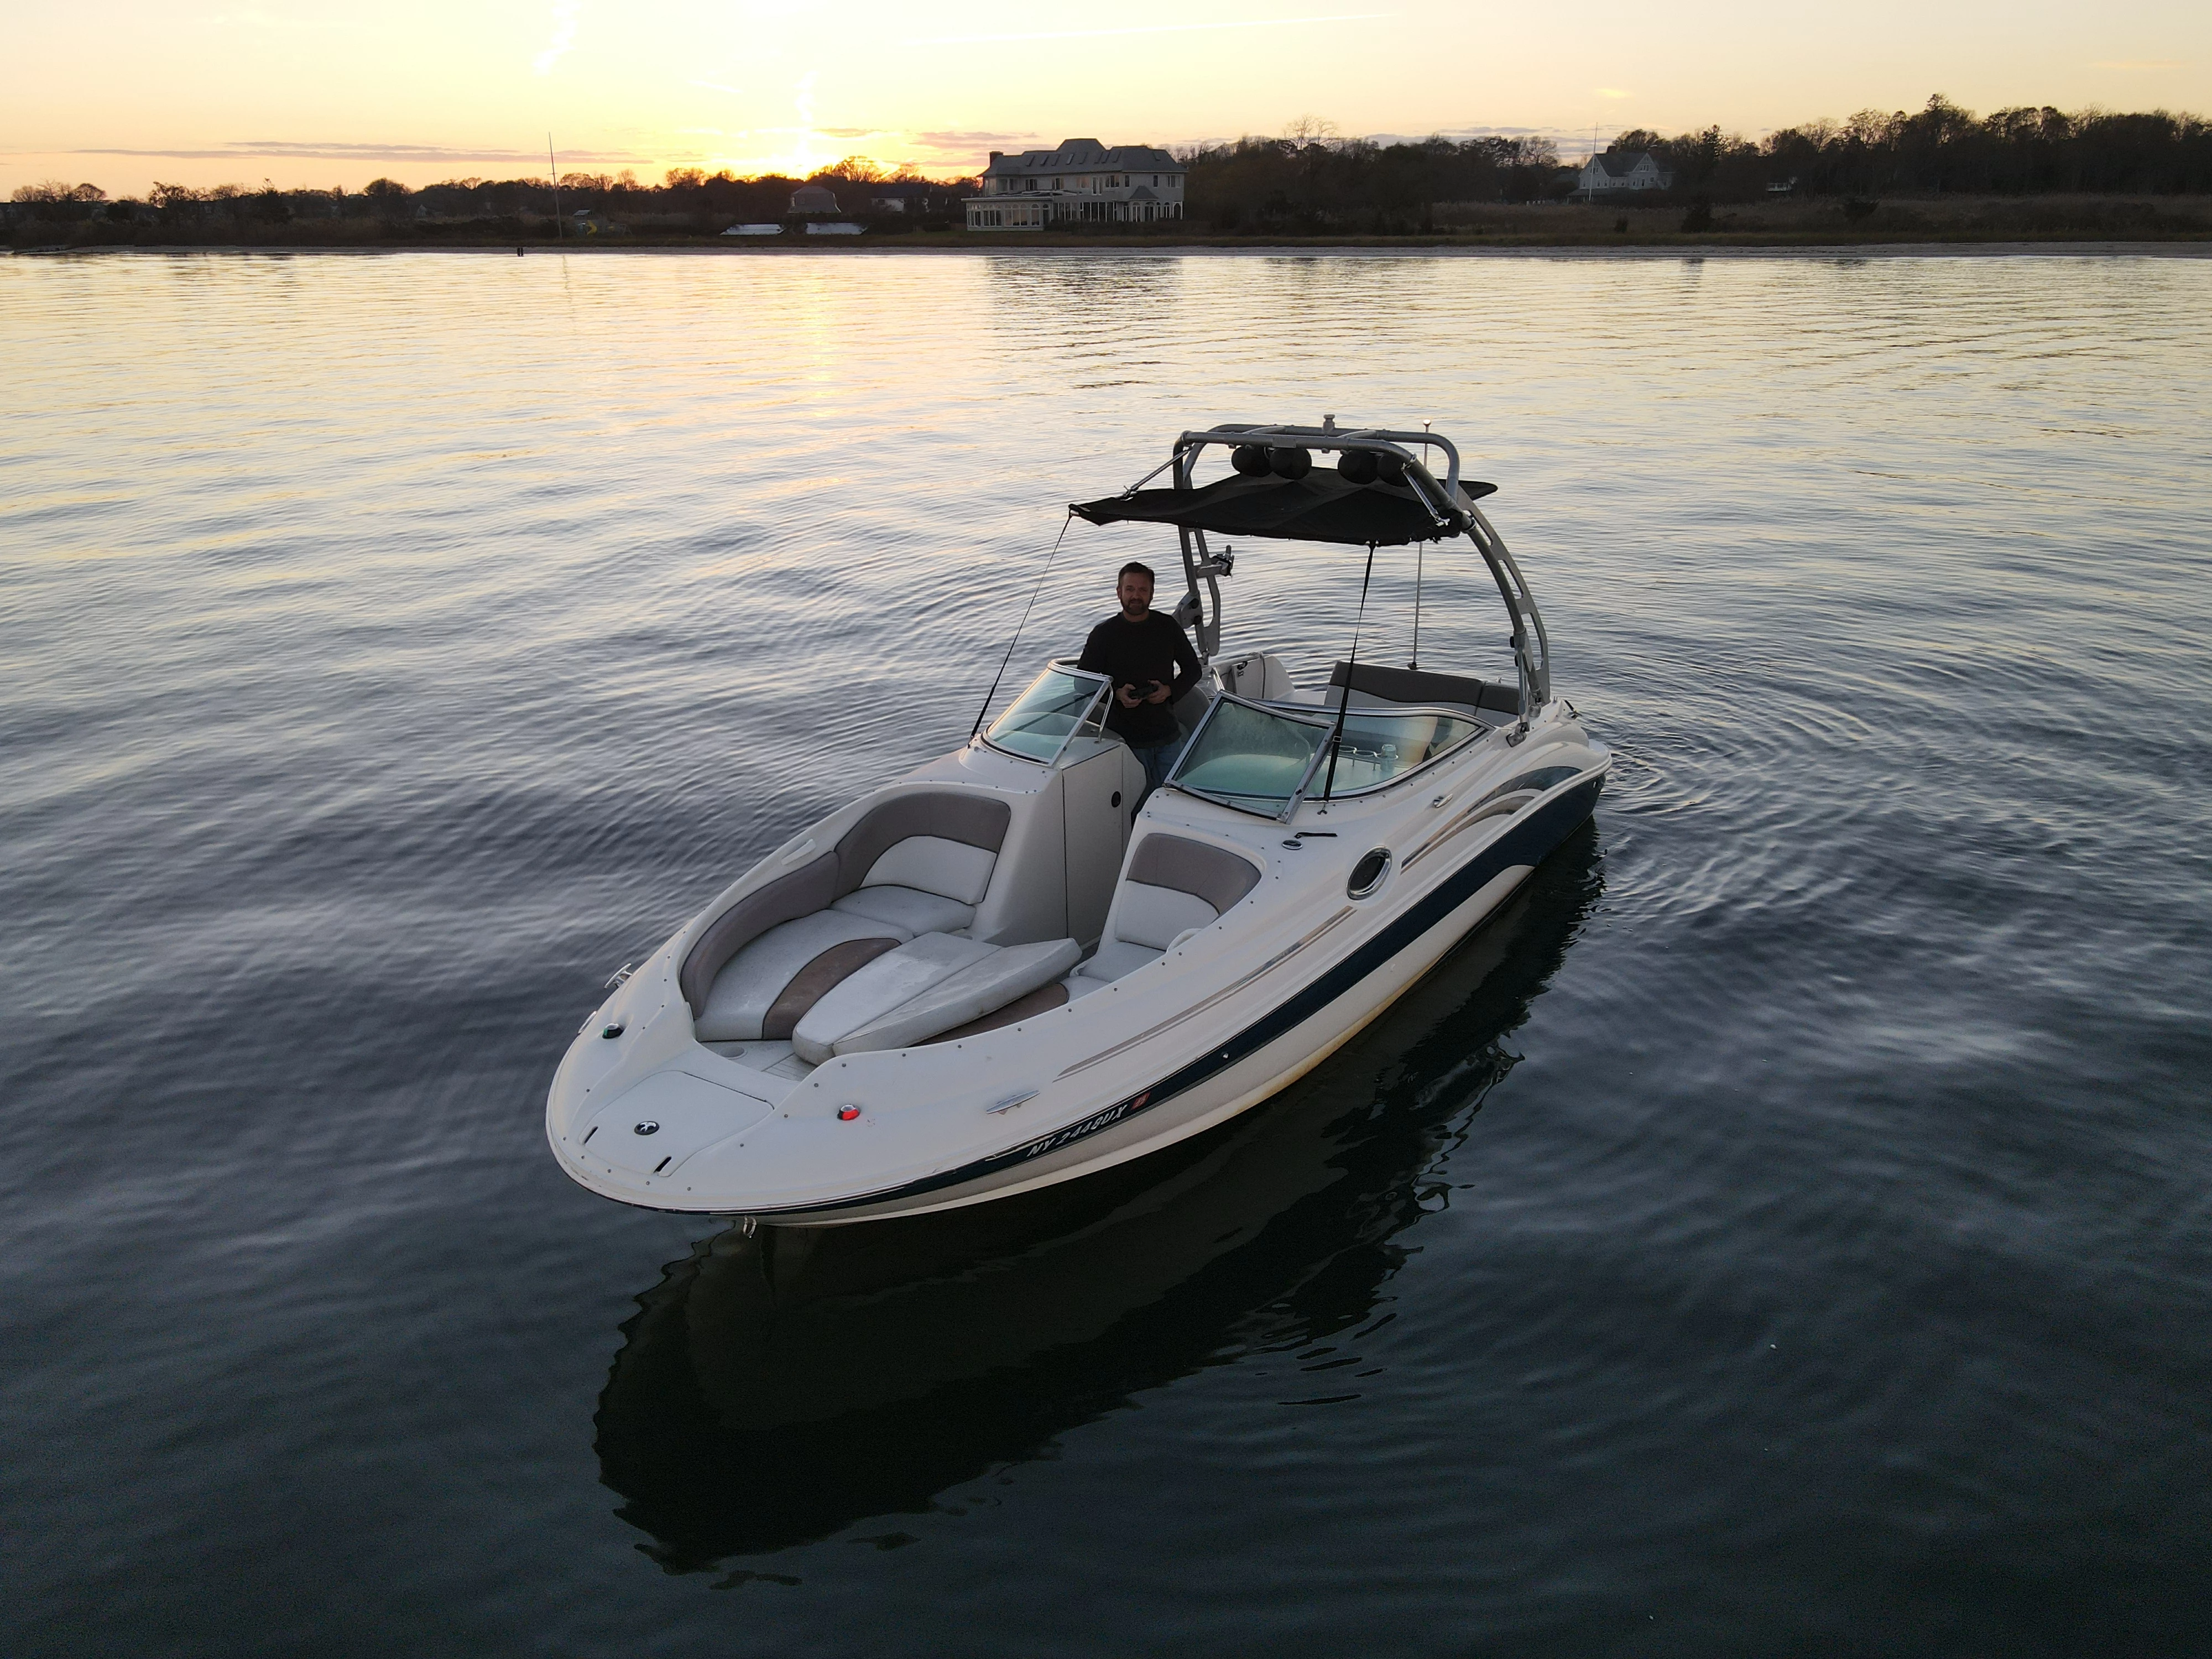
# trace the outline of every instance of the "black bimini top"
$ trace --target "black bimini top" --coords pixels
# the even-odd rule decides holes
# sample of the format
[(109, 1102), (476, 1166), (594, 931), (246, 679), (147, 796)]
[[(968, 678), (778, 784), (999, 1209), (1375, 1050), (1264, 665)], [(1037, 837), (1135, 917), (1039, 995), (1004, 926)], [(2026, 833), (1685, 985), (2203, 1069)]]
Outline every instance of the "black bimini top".
[[(1072, 504), (1072, 511), (1091, 523), (1152, 522), (1231, 535), (1358, 544), (1395, 545), (1443, 538), (1462, 532), (1470, 522), (1463, 507), (1438, 501), (1443, 523), (1409, 489), (1377, 483), (1359, 484), (1316, 471), (1298, 478), (1233, 476), (1194, 489), (1143, 489), (1090, 502)], [(1469, 481), (1460, 485), (1470, 501), (1494, 493), (1495, 485)]]

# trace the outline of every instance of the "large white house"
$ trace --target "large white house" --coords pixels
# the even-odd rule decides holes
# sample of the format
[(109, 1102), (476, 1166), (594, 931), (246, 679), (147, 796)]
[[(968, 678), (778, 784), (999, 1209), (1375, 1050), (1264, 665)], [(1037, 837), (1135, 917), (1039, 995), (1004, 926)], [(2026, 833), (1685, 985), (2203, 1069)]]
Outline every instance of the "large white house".
[(1634, 191), (1663, 191), (1672, 186), (1674, 173), (1648, 152), (1609, 150), (1592, 155), (1579, 174), (1578, 190), (1593, 196)]
[(1146, 222), (1182, 218), (1186, 168), (1165, 150), (1148, 146), (1103, 147), (1092, 138), (1066, 140), (1054, 149), (1026, 151), (1012, 156), (994, 150), (981, 180), (981, 194), (966, 198), (966, 223), (970, 230), (1035, 229), (1065, 222)]

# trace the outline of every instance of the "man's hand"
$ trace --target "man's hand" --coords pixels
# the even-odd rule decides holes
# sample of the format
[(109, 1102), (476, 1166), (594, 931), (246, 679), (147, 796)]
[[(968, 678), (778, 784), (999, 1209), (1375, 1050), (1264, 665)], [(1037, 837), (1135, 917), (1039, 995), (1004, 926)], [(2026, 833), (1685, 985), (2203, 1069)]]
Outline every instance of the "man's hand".
[(1115, 687), (1115, 694), (1121, 705), (1126, 708), (1134, 708), (1144, 700), (1136, 695), (1133, 686), (1126, 684)]
[(1154, 704), (1164, 703), (1168, 698), (1170, 688), (1166, 684), (1156, 684), (1155, 689), (1141, 700), (1146, 702)]

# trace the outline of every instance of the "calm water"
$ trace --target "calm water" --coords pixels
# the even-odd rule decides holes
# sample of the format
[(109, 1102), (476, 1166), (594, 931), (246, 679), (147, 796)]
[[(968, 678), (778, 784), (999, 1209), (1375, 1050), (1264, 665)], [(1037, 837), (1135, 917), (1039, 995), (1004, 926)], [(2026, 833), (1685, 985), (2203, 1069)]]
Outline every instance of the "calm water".
[[(2211, 861), (2205, 831), (2212, 699), (2212, 262), (2185, 260), (411, 258), (15, 259), (0, 267), (0, 885), (12, 1006), (0, 1048), (1, 1632), (11, 1654), (1654, 1653), (2171, 1654), (2212, 1643)], [(996, 1209), (823, 1236), (735, 1233), (605, 1204), (566, 1182), (542, 1142), (544, 1089), (597, 988), (805, 817), (957, 742), (1069, 501), (1134, 479), (1184, 425), (1335, 414), (1455, 433), (1547, 610), (1564, 689), (1620, 755), (1601, 811), (1502, 921), (1336, 1059), (1261, 1113), (1152, 1164)], [(1231, 586), (1231, 644), (1277, 642), (1310, 666), (1340, 653), (1359, 573), (1345, 556), (1253, 546)], [(1022, 659), (1066, 648), (1153, 533), (1075, 528), (1047, 580)], [(1505, 629), (1464, 556), (1427, 561), (1425, 662), (1496, 671)], [(1385, 555), (1364, 655), (1403, 659), (1413, 572)]]

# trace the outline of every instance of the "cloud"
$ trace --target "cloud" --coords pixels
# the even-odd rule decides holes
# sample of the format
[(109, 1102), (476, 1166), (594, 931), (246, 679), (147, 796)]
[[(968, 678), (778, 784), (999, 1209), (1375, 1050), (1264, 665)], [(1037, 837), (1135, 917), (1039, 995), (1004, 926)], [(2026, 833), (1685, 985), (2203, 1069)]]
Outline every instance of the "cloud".
[(997, 143), (1012, 143), (1039, 137), (1036, 132), (1012, 132), (933, 131), (916, 133), (914, 137), (926, 148), (941, 150), (966, 150)]
[(1633, 96), (1632, 93), (1626, 90), (1609, 88), (1595, 88), (1597, 97), (1611, 100), (1624, 100)]
[[(213, 149), (148, 149), (88, 148), (58, 153), (77, 155), (131, 156), (160, 159), (351, 161), (404, 163), (504, 162), (534, 165), (542, 159), (536, 152), (501, 149), (411, 144), (241, 141)], [(570, 152), (564, 153), (568, 160), (633, 164), (654, 159), (635, 152)]]
[(548, 44), (533, 62), (534, 72), (544, 76), (572, 47), (577, 27), (577, 20), (581, 9), (581, 0), (555, 0), (552, 7), (553, 34)]
[(679, 133), (713, 136), (731, 139), (820, 137), (846, 141), (876, 139), (914, 143), (928, 149), (966, 150), (994, 143), (1008, 143), (1037, 137), (1036, 132), (941, 131), (912, 133), (904, 130), (850, 126), (769, 125), (739, 129), (689, 127), (677, 129)]
[(1365, 142), (1385, 146), (1395, 143), (1418, 143), (1433, 137), (1461, 141), (1480, 137), (1543, 137), (1556, 140), (1577, 136), (1577, 131), (1586, 138), (1588, 129), (1569, 129), (1553, 127), (1475, 125), (1434, 130), (1420, 134), (1380, 132), (1358, 135)]
[(2176, 60), (2111, 60), (2095, 62), (2091, 66), (2101, 69), (2130, 71), (2145, 71), (2183, 69), (2189, 66), (2185, 62)]
[(358, 31), (368, 26), (352, 20), (300, 18), (248, 9), (210, 15), (194, 20), (204, 27), (251, 27), (282, 30), (319, 30)]
[(1224, 30), (1262, 28), (1352, 21), (1378, 21), (1391, 18), (1396, 14), (1352, 14), (1200, 23), (1148, 25), (1122, 27), (981, 34), (906, 40), (900, 44), (910, 47), (958, 46), (1118, 37)]

